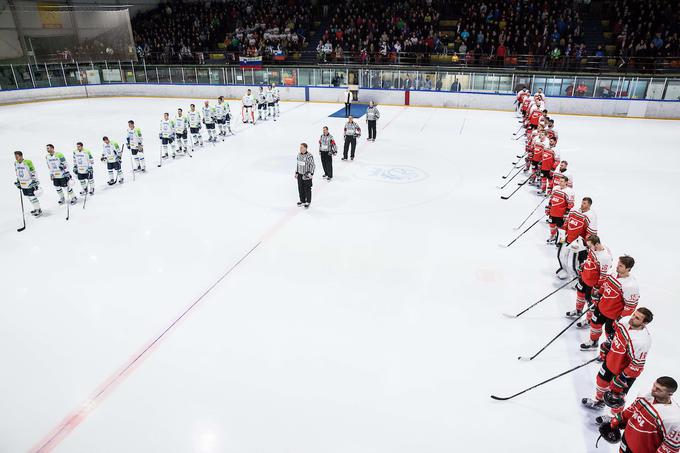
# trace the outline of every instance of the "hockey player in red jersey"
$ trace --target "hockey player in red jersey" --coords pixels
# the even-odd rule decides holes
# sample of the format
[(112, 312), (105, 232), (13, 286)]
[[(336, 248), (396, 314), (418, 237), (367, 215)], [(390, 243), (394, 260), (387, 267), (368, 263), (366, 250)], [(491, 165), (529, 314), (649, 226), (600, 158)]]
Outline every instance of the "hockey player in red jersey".
[(587, 237), (597, 234), (597, 216), (591, 208), (593, 200), (589, 197), (584, 197), (581, 202), (580, 209), (571, 210), (565, 221), (565, 228), (559, 231), (558, 248), (558, 259), (560, 267), (556, 273), (560, 279), (566, 278), (570, 275), (577, 276), (582, 264), (586, 259), (588, 254)]
[(545, 242), (550, 243), (556, 243), (558, 235), (558, 228), (563, 228), (565, 219), (574, 205), (574, 194), (573, 190), (567, 186), (568, 179), (565, 175), (560, 178), (559, 186), (553, 190), (545, 210), (547, 216), (549, 216), (550, 230), (550, 238)]
[(529, 180), (529, 184), (538, 185), (540, 174), (540, 166), (541, 166), (544, 149), (549, 146), (549, 142), (547, 138), (546, 132), (543, 128), (539, 128), (538, 136), (533, 140), (531, 149), (532, 153), (531, 163), (532, 167), (532, 174)]
[(651, 346), (651, 337), (646, 327), (653, 319), (653, 313), (646, 308), (642, 307), (632, 313), (629, 319), (613, 322), (613, 335), (611, 343), (607, 342), (603, 343), (600, 349), (600, 358), (604, 361), (596, 379), (596, 389), (595, 398), (582, 398), (582, 405), (592, 409), (602, 409), (606, 405), (612, 408), (612, 412), (620, 412), (623, 408), (624, 397), (637, 377), (642, 373), (647, 355)]
[[(610, 272), (613, 264), (611, 253), (602, 243), (598, 235), (590, 235), (587, 240), (588, 252), (586, 260), (581, 268), (579, 280), (576, 286), (577, 293), (575, 310), (567, 312), (566, 316), (572, 318), (576, 318), (580, 316), (587, 301), (589, 305), (592, 303), (592, 293), (599, 294), (602, 285), (605, 279)], [(587, 320), (578, 322), (576, 327), (586, 327), (590, 325), (591, 311), (587, 314)]]
[[(605, 440), (615, 444), (621, 441), (619, 453), (680, 453), (680, 405), (671, 398), (678, 388), (678, 382), (671, 377), (664, 376), (658, 378), (653, 385), (650, 392), (639, 396), (630, 406), (614, 417), (603, 416), (596, 419), (600, 425), (599, 431)], [(622, 437), (619, 430), (623, 430)]]
[(559, 152), (554, 147), (554, 141), (550, 140), (549, 142), (549, 146), (543, 148), (542, 160), (540, 165), (541, 175), (541, 183), (538, 193), (546, 196), (549, 194), (548, 189), (549, 189), (548, 185), (550, 184), (550, 190), (552, 190), (553, 184), (553, 174), (560, 162)]
[(640, 297), (638, 284), (635, 278), (631, 273), (635, 261), (632, 257), (625, 255), (619, 258), (615, 274), (610, 274), (606, 276), (601, 285), (601, 289), (594, 298), (594, 303), (591, 308), (592, 314), (590, 321), (590, 341), (580, 345), (582, 350), (591, 350), (597, 348), (599, 339), (602, 333), (603, 325), (608, 339), (613, 335), (613, 323), (621, 317), (629, 316), (636, 308)]

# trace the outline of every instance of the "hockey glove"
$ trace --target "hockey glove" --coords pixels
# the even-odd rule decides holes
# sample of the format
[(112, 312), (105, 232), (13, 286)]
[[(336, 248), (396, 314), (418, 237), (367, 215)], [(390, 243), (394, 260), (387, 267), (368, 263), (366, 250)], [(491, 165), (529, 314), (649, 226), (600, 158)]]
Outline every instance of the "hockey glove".
[[(625, 402), (623, 394), (612, 390), (613, 391), (608, 391), (604, 393), (603, 399), (606, 405), (611, 408), (614, 409), (622, 408), (624, 406)], [(614, 386), (613, 382), (611, 386)]]
[(19, 181), (15, 181), (14, 184), (18, 189), (21, 189), (21, 186)]
[(100, 161), (102, 161), (102, 162), (106, 161), (106, 157), (105, 156), (101, 156)]
[(603, 361), (605, 360), (607, 354), (611, 348), (611, 343), (606, 341), (600, 344), (600, 346), (599, 358)]
[(162, 133), (159, 133), (159, 139), (160, 139), (164, 138), (162, 137)]

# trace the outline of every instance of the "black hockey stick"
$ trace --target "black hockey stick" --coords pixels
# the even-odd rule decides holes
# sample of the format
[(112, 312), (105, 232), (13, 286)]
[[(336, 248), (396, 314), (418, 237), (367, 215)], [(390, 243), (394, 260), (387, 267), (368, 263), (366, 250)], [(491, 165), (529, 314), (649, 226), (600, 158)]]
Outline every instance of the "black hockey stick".
[(520, 238), (527, 232), (537, 224), (541, 219), (539, 218), (519, 235), (509, 243), (507, 245), (499, 244), (502, 247), (507, 248), (509, 247)]
[[(70, 217), (70, 208), (71, 200), (69, 195), (69, 199), (65, 201), (66, 207), (66, 211), (67, 211), (65, 220), (68, 221)], [(68, 194), (68, 185), (67, 187), (67, 196)]]
[(534, 213), (548, 198), (543, 198), (539, 203), (524, 220), (521, 224), (514, 228), (516, 230), (517, 230), (523, 226), (526, 222)]
[(25, 212), (23, 200), (23, 194), (21, 188), (19, 188), (19, 192), (21, 205), (22, 216), (23, 222), (23, 226), (17, 229), (17, 232), (21, 232), (25, 230), (26, 229), (26, 225)]
[(514, 179), (522, 172), (522, 169), (519, 169), (516, 173), (501, 186), (497, 187), (500, 189), (503, 189)]
[(534, 307), (547, 299), (576, 280), (579, 277), (574, 277), (574, 278), (556, 289), (545, 296), (525, 309), (521, 311), (515, 315), (511, 315), (506, 313), (503, 313), (504, 316), (511, 318), (516, 318), (520, 316)]
[(162, 162), (164, 158), (163, 154), (163, 150), (162, 145), (159, 149), (159, 165), (158, 163), (157, 167), (162, 167)]
[(518, 130), (514, 133), (513, 132), (513, 136), (518, 134), (521, 130), (523, 127), (523, 123)]
[(517, 188), (507, 196), (501, 196), (501, 199), (505, 200), (509, 199), (513, 195), (524, 185), (529, 181), (530, 177), (527, 178), (527, 179), (522, 182), (518, 183), (518, 186), (520, 187)]
[(551, 344), (563, 334), (577, 322), (582, 316), (588, 312), (588, 310), (584, 310), (580, 315), (571, 322), (545, 345), (537, 352), (533, 356), (529, 357), (519, 356), (518, 360), (526, 361), (530, 361), (537, 357), (540, 354)]
[(491, 398), (495, 400), (504, 401), (509, 400), (529, 391), (543, 385), (556, 379), (572, 372), (578, 369), (588, 365), (598, 360), (598, 356), (594, 358), (581, 364), (537, 384), (524, 390), (510, 396), (502, 397), (491, 395)]

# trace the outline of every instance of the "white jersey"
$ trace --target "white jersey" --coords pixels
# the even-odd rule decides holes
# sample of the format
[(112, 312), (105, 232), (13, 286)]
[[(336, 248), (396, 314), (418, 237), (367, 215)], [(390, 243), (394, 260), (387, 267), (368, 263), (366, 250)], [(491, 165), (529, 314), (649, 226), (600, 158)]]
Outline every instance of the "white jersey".
[(214, 109), (214, 113), (215, 119), (216, 119), (220, 120), (225, 118), (226, 114), (225, 108), (224, 107), (225, 103), (219, 103), (219, 102), (215, 105)]
[(174, 134), (175, 125), (174, 120), (168, 119), (169, 120), (161, 119), (160, 122), (160, 134), (162, 138), (169, 138), (173, 136)]
[(91, 153), (88, 149), (83, 148), (82, 150), (78, 151), (74, 151), (74, 168), (78, 174), (83, 174), (87, 173), (91, 171), (94, 163), (93, 157)]
[(46, 159), (47, 164), (50, 174), (50, 176), (54, 178), (62, 178), (69, 175), (68, 166), (64, 156), (62, 153), (55, 152), (53, 155), (47, 154)]
[(253, 105), (253, 96), (247, 94), (243, 96), (242, 101), (244, 107), (252, 107)]
[(117, 142), (113, 141), (109, 141), (108, 145), (104, 142), (102, 150), (102, 155), (108, 163), (115, 163), (120, 161), (120, 148)]
[(203, 106), (202, 109), (203, 121), (204, 119), (205, 124), (213, 124), (215, 121), (214, 115), (214, 111), (213, 107), (209, 106)]
[(280, 95), (278, 87), (274, 87), (269, 91), (271, 91), (273, 98), (275, 102), (278, 102), (280, 98)]
[(185, 116), (176, 116), (174, 122), (174, 130), (176, 134), (181, 134), (185, 133), (188, 127), (188, 118)]
[(230, 106), (228, 102), (224, 102), (226, 103), (222, 104), (224, 109), (225, 117), (230, 114)]
[(187, 114), (188, 121), (191, 128), (197, 128), (201, 126), (201, 120), (202, 122), (201, 114), (197, 111), (188, 111)]
[(265, 95), (263, 91), (259, 91), (257, 95), (257, 104), (260, 105), (265, 104), (266, 102), (266, 100)]
[(265, 94), (265, 98), (267, 103), (273, 103), (274, 101), (273, 92), (272, 94), (271, 90), (267, 89), (264, 94)]

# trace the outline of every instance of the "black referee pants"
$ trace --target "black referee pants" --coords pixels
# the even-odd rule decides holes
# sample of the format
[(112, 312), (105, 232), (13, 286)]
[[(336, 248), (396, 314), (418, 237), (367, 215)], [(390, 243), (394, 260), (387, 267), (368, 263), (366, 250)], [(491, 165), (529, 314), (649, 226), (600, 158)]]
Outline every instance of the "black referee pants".
[(354, 136), (345, 136), (344, 143), (343, 156), (344, 160), (348, 158), (348, 152), (351, 145), (351, 156), (352, 160), (355, 156), (356, 144), (356, 137)]
[(351, 112), (351, 103), (346, 102), (345, 105), (345, 117), (349, 117), (349, 116)]
[(368, 126), (368, 139), (375, 139), (376, 137), (376, 128), (377, 120), (367, 120)]
[(333, 176), (332, 158), (331, 153), (327, 152), (320, 152), (321, 161), (323, 168), (324, 174), (330, 178), (334, 177)]
[(312, 179), (307, 180), (303, 179), (303, 175), (298, 175), (297, 178), (298, 184), (299, 198), (301, 203), (311, 203), (312, 193)]

